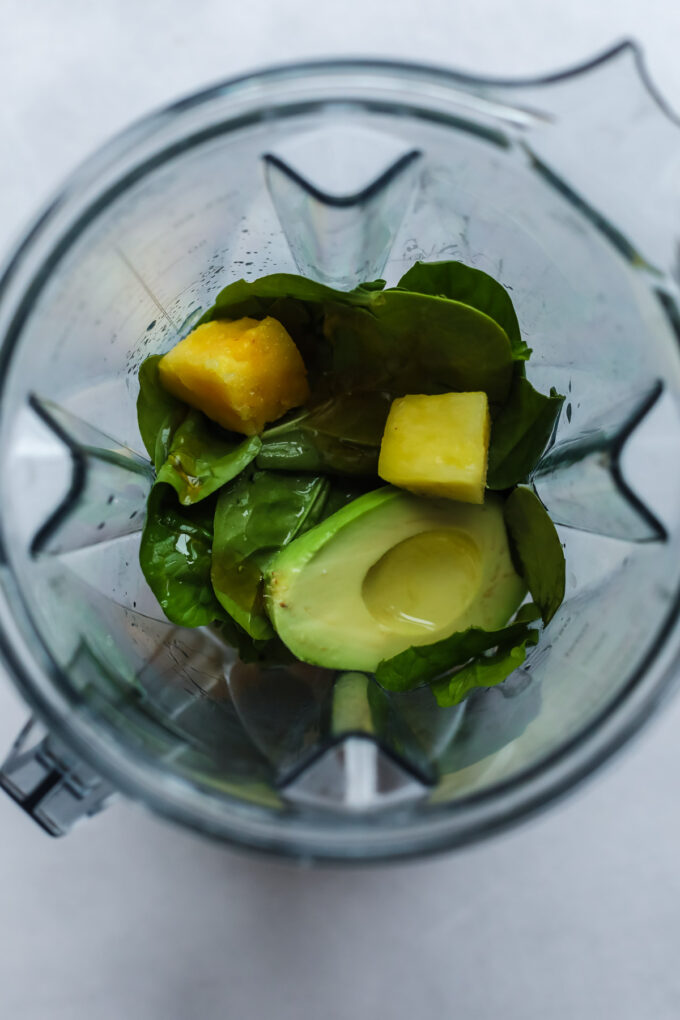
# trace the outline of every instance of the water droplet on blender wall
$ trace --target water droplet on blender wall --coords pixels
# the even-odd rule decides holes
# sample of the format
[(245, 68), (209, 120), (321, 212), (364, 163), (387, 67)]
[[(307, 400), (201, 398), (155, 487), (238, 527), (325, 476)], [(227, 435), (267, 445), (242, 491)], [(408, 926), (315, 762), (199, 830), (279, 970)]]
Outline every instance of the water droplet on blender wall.
[(155, 319), (150, 322), (146, 328), (147, 332), (154, 328), (156, 324), (156, 320)]
[(566, 409), (566, 415), (568, 422), (571, 422), (572, 414), (572, 407), (571, 403), (568, 403)]

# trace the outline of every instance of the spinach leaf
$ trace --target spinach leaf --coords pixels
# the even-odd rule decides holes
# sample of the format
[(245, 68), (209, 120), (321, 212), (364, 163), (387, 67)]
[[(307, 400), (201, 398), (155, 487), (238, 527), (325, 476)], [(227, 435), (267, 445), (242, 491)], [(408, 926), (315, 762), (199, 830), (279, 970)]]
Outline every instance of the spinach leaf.
[(321, 471), (333, 474), (376, 475), (381, 440), (390, 405), (389, 398), (383, 393), (358, 393), (338, 396), (266, 430), (262, 437), (262, 448), (257, 460), (258, 467), (275, 469), (301, 471)]
[(155, 355), (148, 358), (141, 364), (138, 375), (140, 388), (137, 400), (137, 414), (139, 430), (146, 449), (157, 471), (167, 457), (172, 435), (187, 414), (188, 406), (170, 394), (161, 384), (158, 371), (158, 364), (161, 359), (161, 355)]
[(551, 620), (563, 600), (565, 591), (565, 560), (562, 546), (554, 525), (540, 500), (528, 487), (516, 487), (504, 504), (504, 517), (515, 567), (525, 581), (535, 603), (539, 608), (545, 625)]
[(265, 276), (253, 281), (237, 280), (227, 286), (218, 294), (212, 307), (206, 311), (198, 324), (220, 317), (240, 318), (246, 316), (259, 317), (271, 314), (272, 303), (288, 299), (307, 304), (322, 304), (327, 301), (332, 301), (346, 294), (299, 275), (279, 273)]
[(375, 475), (377, 471), (382, 435), (390, 404), (388, 396), (383, 393), (356, 393), (337, 396), (264, 430), (262, 438), (262, 448), (257, 460), (258, 467), (287, 471), (325, 471), (331, 474)]
[[(384, 290), (384, 280), (365, 283), (350, 292), (340, 291), (293, 274), (275, 274), (250, 282), (239, 280), (224, 288), (200, 322), (215, 318), (272, 315), (284, 324), (303, 353), (319, 404), (305, 415), (266, 431), (258, 463), (259, 468), (374, 475), (382, 432), (391, 398), (410, 392), (436, 393), (451, 390), (485, 390), (492, 403), (503, 403), (509, 391), (513, 358), (529, 356), (522, 345), (512, 304), (505, 290), (485, 274), (458, 263), (417, 264), (401, 279), (399, 287)], [(185, 405), (166, 394), (157, 379), (157, 357), (144, 363), (141, 382), (140, 429), (159, 470), (168, 457), (173, 433), (187, 412)], [(198, 487), (190, 480), (200, 475), (183, 459), (173, 461), (164, 476), (186, 503)], [(195, 464), (196, 455), (184, 433), (196, 430), (192, 421), (176, 443)]]
[(463, 302), (398, 289), (377, 289), (382, 281), (363, 285), (350, 292), (336, 290), (295, 275), (277, 274), (253, 282), (237, 281), (220, 292), (213, 307), (204, 314), (202, 322), (221, 317), (259, 316), (272, 315), (280, 319), (302, 351), (313, 388), (321, 379), (334, 395), (354, 391), (385, 391), (395, 396), (410, 392), (443, 392), (447, 390), (485, 390), (494, 404), (505, 400), (511, 382), (512, 352), (507, 333), (491, 316)]
[(146, 519), (142, 534), (139, 557), (144, 576), (168, 619), (177, 625), (192, 627), (207, 625), (224, 617), (224, 613), (213, 592), (210, 579), (214, 502), (210, 500), (188, 510), (179, 506), (174, 493), (168, 485), (155, 483), (148, 498)]
[(201, 412), (191, 409), (172, 435), (167, 458), (158, 471), (157, 479), (170, 485), (176, 490), (181, 505), (190, 505), (206, 498), (240, 473), (257, 455), (262, 445), (259, 437), (233, 437), (210, 422)]
[(484, 272), (456, 261), (426, 262), (418, 261), (399, 281), (398, 288), (413, 292), (443, 297), (472, 306), (488, 316), (504, 329), (510, 341), (513, 360), (528, 360), (531, 351), (521, 337), (517, 318), (510, 295), (498, 281)]
[(497, 490), (507, 489), (527, 479), (540, 458), (550, 438), (559, 415), (564, 398), (553, 388), (548, 396), (536, 391), (527, 379), (516, 373), (514, 377), (508, 400), (493, 420), (488, 463), (487, 487)]
[(218, 294), (214, 304), (202, 316), (197, 325), (214, 319), (250, 317), (260, 319), (269, 315), (281, 322), (291, 336), (301, 353), (307, 369), (310, 386), (314, 384), (326, 366), (325, 359), (327, 352), (319, 342), (322, 337), (323, 302), (345, 297), (344, 293), (294, 274), (272, 274), (253, 281), (237, 280), (227, 286)]
[(486, 391), (491, 403), (501, 403), (507, 398), (512, 376), (512, 354), (507, 334), (494, 320), (470, 306), (443, 298), (392, 289), (367, 293), (352, 304), (336, 302), (326, 306), (324, 333), (332, 349), (332, 382), (335, 392), (383, 391), (393, 397), (411, 393), (438, 393), (450, 391)]
[(391, 404), (390, 397), (384, 392), (358, 392), (340, 394), (332, 399), (310, 408), (302, 423), (303, 427), (311, 429), (324, 435), (360, 445), (378, 447), (381, 441)]
[(263, 574), (270, 559), (278, 550), (319, 520), (329, 489), (329, 482), (322, 477), (267, 471), (256, 471), (242, 476), (221, 491), (217, 503), (214, 522), (215, 536), (212, 561), (212, 584), (217, 597), (228, 614), (254, 638), (261, 640), (271, 637), (274, 632), (264, 610), (263, 595)]
[(518, 645), (527, 640), (532, 640), (529, 625), (530, 617), (535, 617), (535, 610), (527, 608), (516, 621), (501, 629), (494, 631), (487, 631), (481, 628), (472, 627), (429, 645), (413, 646), (378, 665), (375, 676), (377, 681), (388, 690), (396, 692), (408, 691), (441, 678), (444, 673), (494, 648), (501, 650)]
[(215, 597), (210, 580), (211, 555), (215, 499), (190, 508), (180, 508), (174, 495), (166, 484), (158, 483), (152, 488), (147, 505), (147, 515), (140, 548), (140, 562), (145, 577), (168, 619), (177, 625), (189, 627), (213, 625), (227, 643), (238, 650), (240, 658), (246, 662), (286, 663), (291, 659), (291, 653), (278, 638), (262, 641), (255, 640), (234, 620), (228, 616)]
[(379, 449), (346, 442), (302, 427), (269, 438), (265, 433), (262, 438), (262, 448), (256, 463), (259, 468), (301, 472), (305, 471), (357, 476), (368, 476), (377, 474)]
[(465, 665), (458, 671), (433, 683), (432, 690), (438, 705), (442, 707), (449, 707), (459, 703), (475, 688), (496, 686), (501, 683), (516, 669), (523, 664), (526, 657), (527, 646), (537, 644), (539, 634), (537, 630), (529, 630), (523, 639), (516, 638), (510, 642), (500, 645), (495, 653), (488, 655), (482, 655)]
[(320, 523), (351, 502), (370, 491), (378, 487), (382, 487), (384, 483), (378, 479), (344, 479), (330, 477), (329, 482), (329, 490), (320, 515), (316, 523)]

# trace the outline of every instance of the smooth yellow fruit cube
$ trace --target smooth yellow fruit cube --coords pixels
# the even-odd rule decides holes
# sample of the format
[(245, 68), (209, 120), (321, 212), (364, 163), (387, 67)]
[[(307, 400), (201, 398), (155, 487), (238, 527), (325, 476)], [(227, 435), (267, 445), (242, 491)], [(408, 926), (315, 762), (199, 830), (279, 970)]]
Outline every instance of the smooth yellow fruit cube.
[(200, 325), (166, 354), (159, 362), (159, 374), (162, 385), (171, 393), (202, 412), (225, 428), (248, 435), (254, 435), (262, 431), (266, 423), (274, 421), (291, 408), (304, 404), (310, 396), (304, 362), (295, 344), (282, 324), (269, 316), (261, 321), (246, 317), (235, 321), (216, 320)]
[(436, 395), (410, 395), (394, 400), (391, 406), (381, 444), (378, 473), (385, 481), (418, 494), (480, 504), (484, 501), (490, 431), (490, 421), (487, 396), (485, 392), (465, 392)]

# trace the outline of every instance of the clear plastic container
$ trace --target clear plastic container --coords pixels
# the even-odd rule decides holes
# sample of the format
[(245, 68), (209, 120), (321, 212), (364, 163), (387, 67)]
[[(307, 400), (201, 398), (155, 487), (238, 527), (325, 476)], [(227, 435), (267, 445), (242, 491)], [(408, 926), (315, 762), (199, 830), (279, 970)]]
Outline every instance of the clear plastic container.
[[(390, 858), (447, 848), (478, 838), (543, 805), (592, 771), (639, 726), (668, 687), (680, 653), (680, 329), (678, 257), (680, 130), (647, 81), (637, 50), (627, 43), (589, 65), (542, 81), (497, 83), (424, 67), (362, 61), (323, 63), (271, 70), (220, 85), (143, 120), (101, 150), (75, 173), (15, 250), (0, 284), (0, 473), (0, 642), (8, 671), (50, 734), (23, 733), (4, 766), (4, 787), (52, 833), (61, 833), (118, 789), (177, 821), (232, 842), (304, 857), (344, 859)], [(140, 573), (136, 554), (151, 475), (136, 426), (137, 368), (147, 354), (168, 350), (230, 280), (278, 271), (300, 272), (345, 288), (381, 274), (391, 284), (417, 259), (459, 259), (495, 275), (511, 292), (532, 356), (528, 375), (544, 390), (554, 385), (568, 396), (553, 443), (532, 481), (559, 526), (567, 560), (567, 598), (525, 664), (499, 688), (477, 692), (459, 707), (439, 710), (428, 690), (389, 696), (369, 678), (300, 666), (270, 671), (244, 665), (209, 631), (176, 629), (164, 619)]]

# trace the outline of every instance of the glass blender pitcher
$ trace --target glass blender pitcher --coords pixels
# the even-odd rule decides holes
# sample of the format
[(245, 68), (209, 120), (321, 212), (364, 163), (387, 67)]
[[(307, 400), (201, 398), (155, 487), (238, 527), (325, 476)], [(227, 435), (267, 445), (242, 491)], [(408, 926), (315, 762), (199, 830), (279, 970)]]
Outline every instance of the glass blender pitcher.
[[(60, 834), (119, 790), (172, 819), (233, 843), (306, 858), (371, 859), (421, 854), (469, 842), (542, 806), (593, 770), (639, 726), (669, 686), (680, 656), (680, 186), (680, 128), (648, 82), (636, 47), (626, 43), (588, 65), (542, 81), (498, 83), (411, 65), (346, 60), (275, 69), (222, 84), (151, 116), (109, 143), (74, 174), (14, 252), (0, 283), (0, 649), (8, 672), (36, 714), (3, 764), (1, 784), (48, 832)], [(369, 675), (336, 673), (300, 663), (274, 669), (243, 664), (211, 629), (180, 629), (167, 622), (141, 575), (137, 551), (152, 474), (136, 425), (137, 368), (146, 356), (164, 352), (185, 335), (228, 281), (295, 271), (342, 288), (382, 275), (391, 286), (415, 260), (457, 259), (488, 272), (508, 287), (533, 356), (527, 374), (544, 392), (554, 386), (567, 397), (555, 434), (531, 481), (558, 526), (567, 561), (567, 598), (522, 667), (498, 688), (479, 690), (455, 708), (439, 709), (429, 689), (389, 695)]]

